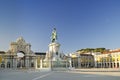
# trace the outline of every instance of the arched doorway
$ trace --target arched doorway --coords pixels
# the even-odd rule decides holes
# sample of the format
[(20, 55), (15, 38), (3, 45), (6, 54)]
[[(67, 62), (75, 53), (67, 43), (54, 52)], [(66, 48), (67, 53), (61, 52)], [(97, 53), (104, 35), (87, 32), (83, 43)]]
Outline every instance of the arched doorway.
[(1, 68), (5, 68), (5, 63), (6, 62), (2, 61)]
[(25, 53), (21, 51), (20, 50), (17, 54), (17, 68), (24, 68), (25, 66)]

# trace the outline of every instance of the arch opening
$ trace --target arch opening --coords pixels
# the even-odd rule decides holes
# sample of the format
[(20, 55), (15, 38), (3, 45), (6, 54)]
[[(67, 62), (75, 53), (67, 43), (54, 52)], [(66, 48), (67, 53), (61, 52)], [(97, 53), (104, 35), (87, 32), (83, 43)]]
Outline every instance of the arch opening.
[(25, 53), (23, 51), (19, 51), (17, 54), (17, 68), (24, 68), (25, 66)]

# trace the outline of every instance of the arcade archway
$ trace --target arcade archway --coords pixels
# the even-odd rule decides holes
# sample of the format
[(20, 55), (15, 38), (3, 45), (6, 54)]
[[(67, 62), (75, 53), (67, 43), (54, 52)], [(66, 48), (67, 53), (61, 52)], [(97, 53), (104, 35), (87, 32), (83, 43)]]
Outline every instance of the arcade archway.
[(25, 53), (21, 51), (17, 53), (17, 68), (24, 68), (25, 66)]

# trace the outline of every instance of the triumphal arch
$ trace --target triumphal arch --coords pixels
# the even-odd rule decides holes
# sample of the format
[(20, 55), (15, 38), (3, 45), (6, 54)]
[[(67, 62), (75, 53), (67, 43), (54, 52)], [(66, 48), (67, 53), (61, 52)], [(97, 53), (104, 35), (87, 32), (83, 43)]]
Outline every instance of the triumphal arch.
[[(9, 68), (35, 68), (35, 65), (36, 61), (35, 63), (36, 59), (35, 61), (36, 57), (34, 53), (31, 49), (31, 44), (30, 43), (26, 43), (24, 39), (22, 38), (24, 37), (19, 37), (15, 42), (11, 42), (9, 50), (8, 50), (4, 56), (5, 61), (4, 59), (5, 63), (4, 61), (5, 64), (4, 67)], [(20, 52), (21, 54), (18, 56), (18, 55)]]

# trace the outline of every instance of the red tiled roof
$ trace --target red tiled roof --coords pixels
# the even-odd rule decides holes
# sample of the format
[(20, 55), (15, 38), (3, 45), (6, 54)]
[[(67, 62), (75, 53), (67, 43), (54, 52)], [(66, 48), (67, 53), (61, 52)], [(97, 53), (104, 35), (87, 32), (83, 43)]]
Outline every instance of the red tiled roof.
[(109, 54), (113, 53), (120, 52), (120, 50), (116, 50), (112, 51), (106, 51), (102, 53), (104, 54)]

